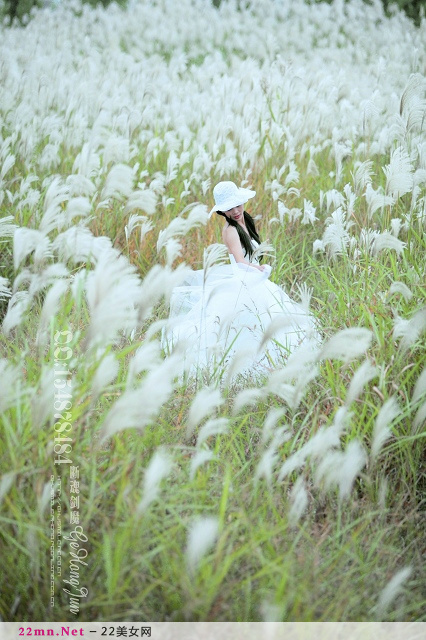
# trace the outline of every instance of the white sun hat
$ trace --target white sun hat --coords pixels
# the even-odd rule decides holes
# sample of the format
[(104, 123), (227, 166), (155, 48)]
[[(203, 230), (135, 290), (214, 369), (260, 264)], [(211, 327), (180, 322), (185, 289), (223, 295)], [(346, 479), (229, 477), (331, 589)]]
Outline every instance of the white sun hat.
[(225, 212), (237, 206), (244, 204), (256, 195), (256, 191), (237, 187), (233, 181), (221, 181), (213, 188), (213, 194), (215, 202), (215, 205), (209, 213), (209, 217), (216, 211), (220, 211)]

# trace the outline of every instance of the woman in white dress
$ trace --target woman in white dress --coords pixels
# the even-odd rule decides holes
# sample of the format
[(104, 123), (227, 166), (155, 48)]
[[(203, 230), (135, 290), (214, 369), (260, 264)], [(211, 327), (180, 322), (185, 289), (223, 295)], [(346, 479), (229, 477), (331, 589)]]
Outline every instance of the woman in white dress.
[(208, 368), (210, 372), (217, 371), (222, 372), (231, 364), (233, 373), (264, 373), (284, 364), (287, 356), (299, 345), (307, 340), (315, 342), (318, 336), (312, 316), (300, 305), (295, 302), (278, 286), (268, 279), (271, 272), (271, 266), (262, 264), (256, 250), (260, 243), (253, 219), (244, 210), (244, 203), (255, 196), (255, 191), (239, 188), (231, 181), (217, 183), (213, 191), (215, 204), (209, 216), (216, 212), (226, 219), (222, 235), (224, 243), (229, 251), (230, 264), (213, 266), (207, 269), (194, 271), (184, 283), (173, 290), (170, 308), (169, 325), (163, 333), (163, 345), (168, 352), (178, 343), (184, 343), (186, 364), (191, 373)]

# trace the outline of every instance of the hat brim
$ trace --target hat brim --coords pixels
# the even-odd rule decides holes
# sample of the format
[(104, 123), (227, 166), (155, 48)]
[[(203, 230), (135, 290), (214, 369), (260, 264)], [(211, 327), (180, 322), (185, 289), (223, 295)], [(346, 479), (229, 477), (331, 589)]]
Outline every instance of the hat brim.
[(235, 207), (246, 203), (250, 199), (256, 195), (256, 191), (242, 188), (238, 188), (238, 199), (236, 196), (229, 200), (221, 204), (214, 206), (209, 213), (209, 219), (215, 211), (220, 211), (225, 212)]

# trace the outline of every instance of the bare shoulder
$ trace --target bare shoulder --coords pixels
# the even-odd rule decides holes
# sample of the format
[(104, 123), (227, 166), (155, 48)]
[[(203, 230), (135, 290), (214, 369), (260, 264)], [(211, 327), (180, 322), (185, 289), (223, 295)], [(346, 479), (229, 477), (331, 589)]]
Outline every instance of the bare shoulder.
[(223, 229), (222, 235), (224, 243), (227, 246), (229, 253), (232, 253), (237, 261), (240, 260), (240, 261), (244, 259), (241, 243), (238, 233), (237, 229), (232, 226), (228, 226)]
[(223, 228), (222, 233), (222, 237), (224, 241), (229, 240), (236, 238), (239, 238), (238, 233), (236, 228), (230, 225), (227, 225)]

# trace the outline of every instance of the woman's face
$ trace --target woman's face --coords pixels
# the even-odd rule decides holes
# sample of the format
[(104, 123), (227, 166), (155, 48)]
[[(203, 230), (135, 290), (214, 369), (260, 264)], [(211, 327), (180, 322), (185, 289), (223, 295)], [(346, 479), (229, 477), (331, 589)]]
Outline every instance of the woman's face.
[(229, 210), (225, 212), (224, 211), (225, 215), (240, 224), (244, 222), (244, 217), (243, 213), (244, 209), (244, 205), (243, 204)]

